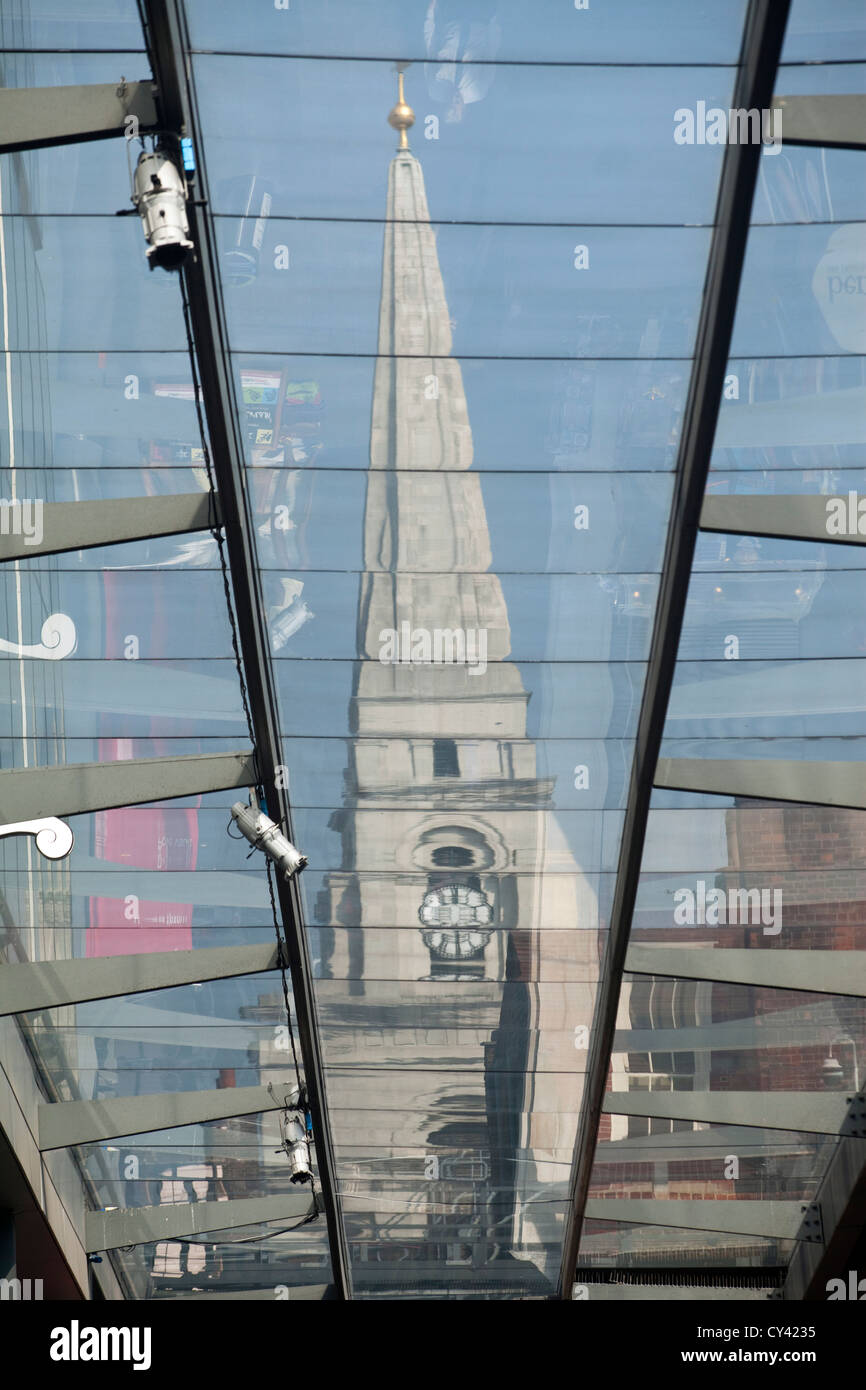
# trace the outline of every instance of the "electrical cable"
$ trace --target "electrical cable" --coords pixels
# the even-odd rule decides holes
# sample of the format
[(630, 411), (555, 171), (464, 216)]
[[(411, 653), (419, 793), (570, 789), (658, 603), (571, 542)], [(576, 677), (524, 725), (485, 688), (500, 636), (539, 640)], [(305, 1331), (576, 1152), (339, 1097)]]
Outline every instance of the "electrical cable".
[(279, 932), (278, 921), (279, 923), (272, 872), (272, 863), (267, 857), (265, 861), (269, 896), (276, 933), (281, 977), (285, 1007), (288, 1020), (289, 1036), (297, 1084), (302, 1085), (292, 1024), (287, 972), (285, 964), (285, 957)]
[(231, 1240), (225, 1240), (203, 1239), (204, 1235), (200, 1238), (191, 1237), (165, 1238), (165, 1243), (187, 1246), (212, 1246), (216, 1247), (253, 1244), (296, 1231), (313, 1222), (318, 1216), (320, 1212), (316, 1209), (292, 1225), (265, 1231), (261, 1235), (252, 1237), (243, 1237)]
[[(229, 565), (226, 558), (224, 537), (216, 512), (217, 491), (202, 406), (202, 393), (198, 373), (189, 299), (184, 269), (180, 276), (182, 310), (192, 382), (196, 416), (209, 488), (209, 528), (216, 543), (230, 628), (232, 649), (241, 692), (242, 704), (254, 757), (257, 793), (261, 790), (260, 763), (241, 656), (236, 619), (232, 597)], [(287, 968), (287, 950), (281, 934), (270, 860), (266, 858), (267, 883), (277, 946), (277, 961), (280, 972), (289, 1038), (296, 1081), (300, 1091), (305, 1094), (299, 1064), (291, 1013), (291, 1004)], [(308, 1220), (314, 1220), (321, 1212), (314, 1177), (311, 1173), (311, 1192), (314, 1210)]]
[[(153, 1244), (177, 1245), (188, 1247), (214, 1247), (250, 1245), (296, 1231), (316, 1220), (319, 1214), (318, 1208), (308, 1214), (308, 1215), (292, 1225), (266, 1231), (259, 1236), (243, 1237), (233, 1240), (215, 1240), (205, 1238), (207, 1233), (202, 1233), (202, 1237), (164, 1237)], [(133, 1253), (138, 1247), (134, 1245), (119, 1247), (125, 1253)]]

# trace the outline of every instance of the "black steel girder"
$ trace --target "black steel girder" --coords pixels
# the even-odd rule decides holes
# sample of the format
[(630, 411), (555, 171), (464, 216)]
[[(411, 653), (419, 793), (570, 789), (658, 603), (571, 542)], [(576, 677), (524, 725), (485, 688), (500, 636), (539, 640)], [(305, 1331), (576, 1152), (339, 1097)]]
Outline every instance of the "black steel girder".
[[(290, 805), (277, 770), (282, 764), (278, 704), (271, 662), (262, 591), (256, 558), (252, 509), (245, 484), (244, 465), (213, 228), (191, 69), (185, 14), (180, 0), (142, 0), (147, 42), (155, 79), (161, 128), (192, 138), (197, 166), (195, 195), (188, 203), (190, 233), (195, 246), (183, 270), (186, 285), (212, 459), (223, 520), (260, 777), (269, 814), (292, 839)], [(288, 955), (303, 1063), (313, 1121), (316, 1151), (337, 1297), (349, 1297), (349, 1254), (338, 1208), (333, 1147), (325, 1101), (324, 1077), (313, 983), (297, 881), (287, 883), (275, 875)]]
[[(560, 1299), (570, 1299), (614, 1036), (619, 994), (639, 876), (653, 782), (672, 683), (706, 479), (722, 395), (762, 144), (728, 144), (724, 154), (691, 375), (676, 466), (673, 499), (621, 843), (603, 979), (599, 986), (569, 1189), (569, 1207), (558, 1291)], [(738, 73), (730, 106), (737, 109), (769, 109), (789, 10), (789, 0), (751, 0), (745, 18)]]

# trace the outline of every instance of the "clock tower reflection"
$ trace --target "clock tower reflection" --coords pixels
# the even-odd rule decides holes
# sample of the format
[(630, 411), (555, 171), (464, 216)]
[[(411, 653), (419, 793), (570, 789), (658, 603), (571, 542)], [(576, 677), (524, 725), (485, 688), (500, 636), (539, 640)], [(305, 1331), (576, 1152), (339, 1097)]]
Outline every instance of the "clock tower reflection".
[[(342, 869), (327, 876), (316, 916), (333, 924), (327, 974), (345, 988), (325, 993), (320, 1011), (326, 1046), (335, 1141), (358, 1180), (343, 1204), (357, 1292), (387, 1289), (387, 1266), (400, 1266), (390, 1278), (453, 1287), (461, 1268), (501, 1270), (519, 1244), (526, 1249), (512, 1276), (542, 1292), (549, 1286), (534, 1261), (536, 1249), (560, 1248), (550, 1201), (529, 1206), (525, 1198), (554, 1171), (535, 1161), (534, 1149), (571, 1151), (579, 1099), (570, 1084), (575, 1060), (570, 1026), (561, 1075), (532, 1073), (545, 1006), (536, 980), (595, 977), (562, 975), (562, 942), (581, 937), (580, 949), (596, 951), (595, 932), (556, 932), (558, 964), (544, 971), (541, 926), (595, 921), (596, 901), (574, 861), (551, 808), (554, 782), (537, 776), (535, 744), (527, 734), (528, 693), (512, 660), (508, 611), (492, 555), (480, 475), (472, 470), (473, 442), (460, 362), (452, 356), (452, 326), (420, 164), (405, 142), (406, 125), (389, 171), (377, 359), (375, 368), (357, 636), (359, 653), (348, 721), (352, 733), (343, 805), (330, 822), (342, 837)], [(479, 650), (482, 633), (487, 660), (473, 668), (467, 653)], [(406, 633), (398, 655), (382, 636)], [(394, 116), (407, 121), (405, 100)]]

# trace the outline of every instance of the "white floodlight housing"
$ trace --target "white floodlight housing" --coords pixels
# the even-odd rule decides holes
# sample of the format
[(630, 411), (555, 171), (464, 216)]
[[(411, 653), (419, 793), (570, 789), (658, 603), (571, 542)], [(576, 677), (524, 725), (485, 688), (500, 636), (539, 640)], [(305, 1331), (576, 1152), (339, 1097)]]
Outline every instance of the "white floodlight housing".
[(309, 1146), (304, 1111), (296, 1109), (286, 1111), (282, 1119), (283, 1133), (283, 1147), (289, 1159), (290, 1171), (290, 1181), (294, 1184), (307, 1182), (312, 1180)]
[(307, 865), (308, 859), (298, 851), (282, 833), (278, 826), (251, 800), (249, 806), (240, 801), (233, 805), (231, 811), (232, 816), (244, 836), (254, 847), (262, 850), (274, 863), (287, 882)]
[(178, 270), (195, 244), (190, 240), (186, 208), (187, 189), (183, 174), (163, 144), (152, 150), (144, 150), (139, 157), (134, 174), (132, 201), (141, 218), (148, 246), (147, 257), (150, 268), (158, 266), (168, 270)]

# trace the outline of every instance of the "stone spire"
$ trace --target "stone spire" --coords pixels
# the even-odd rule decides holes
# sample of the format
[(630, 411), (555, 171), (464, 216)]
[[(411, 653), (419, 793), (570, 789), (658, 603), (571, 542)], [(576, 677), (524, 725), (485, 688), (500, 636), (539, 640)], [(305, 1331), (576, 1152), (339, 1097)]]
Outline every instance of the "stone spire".
[[(405, 100), (401, 71), (399, 100), (387, 119), (401, 134), (401, 143), (389, 169), (380, 308), (377, 363), (375, 369), (364, 540), (364, 569), (359, 616), (359, 644), (364, 656), (375, 660), (382, 653), (382, 632), (454, 630), (484, 635), (488, 663), (501, 662), (511, 651), (508, 615), (498, 576), (488, 573), (493, 559), (479, 475), (472, 472), (473, 444), (461, 369), (452, 355), (452, 327), (421, 167), (404, 137), (415, 116)], [(525, 696), (515, 667), (491, 667), (467, 681), (466, 669), (430, 670), (402, 663), (362, 672), (357, 693), (359, 701), (384, 694), (406, 697), (405, 719), (393, 727), (394, 734), (419, 732), (407, 702), (427, 699), (437, 705), (435, 734), (443, 736), (495, 732), (468, 727), (469, 707), (448, 723), (441, 699), (449, 686), (473, 695), (507, 693), (516, 700), (514, 716), (494, 731), (518, 737), (525, 735)]]

